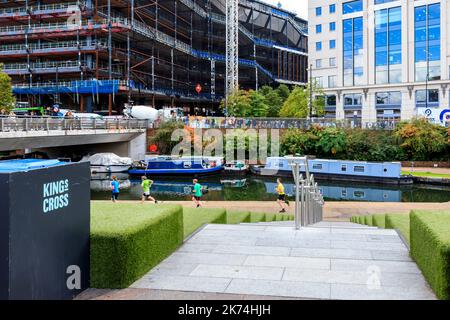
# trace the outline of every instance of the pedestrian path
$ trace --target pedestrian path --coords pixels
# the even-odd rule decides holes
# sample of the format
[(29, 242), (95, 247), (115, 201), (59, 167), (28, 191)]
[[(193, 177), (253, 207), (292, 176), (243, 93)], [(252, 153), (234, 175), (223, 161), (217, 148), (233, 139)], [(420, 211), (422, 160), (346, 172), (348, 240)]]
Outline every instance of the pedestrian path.
[(344, 222), (324, 222), (296, 231), (291, 222), (230, 225), (208, 225), (188, 240), (183, 246), (141, 279), (133, 284), (130, 288), (218, 294), (231, 294), (309, 299), (435, 299), (435, 296), (424, 279), (419, 269), (409, 256), (408, 250), (395, 230), (386, 230)]

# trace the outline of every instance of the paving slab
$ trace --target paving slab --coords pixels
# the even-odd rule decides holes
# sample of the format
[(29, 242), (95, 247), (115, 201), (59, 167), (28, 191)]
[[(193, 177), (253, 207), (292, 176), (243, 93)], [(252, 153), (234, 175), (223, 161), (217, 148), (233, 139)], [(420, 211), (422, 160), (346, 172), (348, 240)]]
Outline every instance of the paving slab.
[[(292, 299), (436, 299), (417, 266), (411, 259), (407, 248), (395, 231), (361, 227), (351, 223), (324, 222), (314, 226), (295, 230), (293, 224), (259, 223), (236, 225), (208, 225), (188, 240), (183, 246), (132, 286), (141, 297), (164, 296), (182, 297), (182, 292), (186, 292), (186, 297), (192, 297), (193, 292), (198, 292), (199, 296), (212, 297), (221, 297), (225, 296), (263, 298), (272, 297)], [(163, 292), (173, 292), (172, 296)]]

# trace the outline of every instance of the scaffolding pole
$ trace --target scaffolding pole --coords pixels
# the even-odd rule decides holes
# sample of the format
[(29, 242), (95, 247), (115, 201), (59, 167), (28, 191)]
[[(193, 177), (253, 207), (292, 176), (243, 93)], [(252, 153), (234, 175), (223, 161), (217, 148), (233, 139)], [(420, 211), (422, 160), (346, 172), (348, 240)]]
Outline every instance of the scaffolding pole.
[(239, 54), (238, 50), (239, 44), (239, 4), (238, 0), (226, 0), (226, 84), (227, 110), (228, 108), (228, 100), (229, 96), (239, 88), (239, 84), (238, 80), (239, 76)]

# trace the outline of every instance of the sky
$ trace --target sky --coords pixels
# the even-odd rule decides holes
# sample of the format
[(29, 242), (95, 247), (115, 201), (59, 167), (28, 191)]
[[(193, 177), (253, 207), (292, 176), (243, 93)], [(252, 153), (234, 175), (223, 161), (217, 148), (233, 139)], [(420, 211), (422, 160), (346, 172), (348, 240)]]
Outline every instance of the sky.
[(263, 2), (266, 2), (273, 5), (279, 5), (277, 4), (281, 2), (282, 6), (282, 8), (292, 11), (296, 13), (302, 18), (307, 19), (308, 15), (308, 0), (263, 0)]

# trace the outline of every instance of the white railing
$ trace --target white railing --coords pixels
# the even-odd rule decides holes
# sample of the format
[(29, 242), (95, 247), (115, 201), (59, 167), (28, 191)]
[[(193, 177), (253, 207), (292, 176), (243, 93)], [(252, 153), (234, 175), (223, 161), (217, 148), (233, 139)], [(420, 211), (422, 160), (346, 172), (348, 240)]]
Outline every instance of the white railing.
[(82, 115), (78, 118), (69, 118), (44, 116), (40, 117), (28, 116), (0, 116), (0, 132), (16, 132), (49, 131), (65, 131), (100, 130), (144, 130), (148, 128), (150, 124), (148, 120), (130, 119), (105, 119), (84, 117)]
[[(62, 3), (48, 4), (33, 6), (29, 6), (28, 9), (29, 12), (46, 11), (55, 11), (66, 10), (72, 7), (78, 7), (78, 6), (77, 2), (70, 2), (66, 3)], [(25, 5), (21, 7), (5, 8), (1, 8), (0, 11), (0, 15), (11, 14), (27, 14), (27, 9)], [(79, 5), (84, 5), (82, 1), (80, 1)]]
[[(295, 225), (296, 229), (320, 222), (323, 220), (323, 209), (325, 202), (322, 194), (318, 186), (309, 170), (308, 157), (286, 157), (291, 167), (296, 186), (295, 191), (296, 191), (295, 200)], [(305, 178), (300, 172), (305, 171)]]

